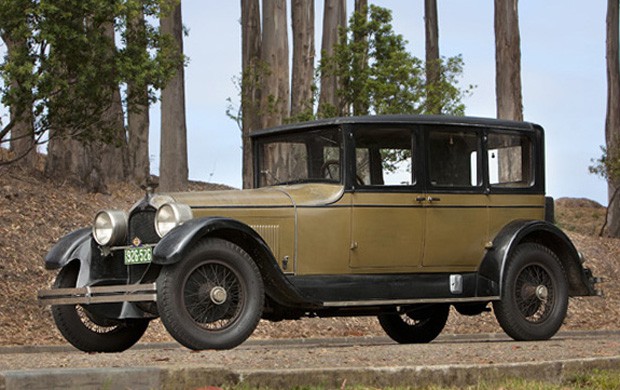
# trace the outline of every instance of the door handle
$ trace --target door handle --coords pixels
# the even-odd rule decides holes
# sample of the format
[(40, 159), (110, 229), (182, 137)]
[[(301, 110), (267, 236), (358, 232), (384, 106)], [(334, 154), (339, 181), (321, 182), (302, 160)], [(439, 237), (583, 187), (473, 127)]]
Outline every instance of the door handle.
[(424, 197), (426, 196), (419, 196), (415, 198), (416, 202), (421, 202), (425, 201), (430, 202), (436, 202), (442, 200), (439, 198), (430, 196)]

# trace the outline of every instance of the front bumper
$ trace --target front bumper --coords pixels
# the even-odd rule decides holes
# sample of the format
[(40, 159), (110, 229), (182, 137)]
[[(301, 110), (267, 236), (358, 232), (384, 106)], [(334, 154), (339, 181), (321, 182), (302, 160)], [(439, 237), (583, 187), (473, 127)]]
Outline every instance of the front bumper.
[(140, 284), (101, 286), (74, 288), (47, 289), (38, 291), (38, 300), (40, 305), (61, 305), (90, 304), (133, 302), (156, 302), (157, 298), (157, 293), (156, 283)]

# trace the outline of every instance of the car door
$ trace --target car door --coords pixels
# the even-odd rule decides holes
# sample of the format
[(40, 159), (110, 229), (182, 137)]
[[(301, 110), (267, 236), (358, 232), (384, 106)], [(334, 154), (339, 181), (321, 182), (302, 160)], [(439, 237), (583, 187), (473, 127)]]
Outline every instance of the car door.
[(361, 271), (383, 269), (393, 272), (419, 267), (421, 263), (424, 235), (424, 210), (419, 201), (423, 194), (417, 181), (416, 170), (417, 162), (417, 151), (414, 147), (415, 133), (412, 127), (383, 125), (358, 128), (353, 131), (355, 150), (355, 182), (351, 197), (351, 228), (350, 267)]
[(427, 271), (454, 272), (474, 271), (482, 258), (488, 243), (488, 197), (483, 187), (482, 146), (482, 130), (472, 129), (467, 127), (439, 125), (428, 126), (425, 132), (426, 174), (426, 199), (424, 203), (426, 214), (425, 245), (422, 264)]

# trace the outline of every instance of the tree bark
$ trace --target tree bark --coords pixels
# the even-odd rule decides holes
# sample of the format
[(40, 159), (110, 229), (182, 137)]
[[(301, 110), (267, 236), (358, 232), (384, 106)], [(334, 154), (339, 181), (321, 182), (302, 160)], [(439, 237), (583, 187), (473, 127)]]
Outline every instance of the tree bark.
[(298, 116), (305, 112), (312, 112), (313, 106), (313, 91), (314, 65), (315, 50), (314, 41), (314, 2), (305, 0), (292, 0), (292, 7), (293, 54), (292, 71), (291, 112), (292, 117)]
[(425, 0), (425, 29), (426, 81), (426, 110), (428, 114), (440, 114), (442, 110), (440, 97), (437, 92), (439, 88), (440, 76), (439, 38), (438, 23), (437, 0)]
[(520, 44), (520, 36), (518, 22), (518, 0), (495, 0), (494, 10), (495, 14), (494, 20), (496, 47), (496, 83), (497, 117), (501, 119), (505, 119), (521, 121), (523, 117), (521, 75), (520, 65), (521, 61)]
[[(107, 193), (107, 186), (110, 182), (127, 180), (127, 144), (120, 90), (116, 87), (110, 90), (109, 99), (100, 103), (105, 108), (100, 117), (99, 124), (93, 125), (87, 132), (93, 135), (90, 141), (81, 141), (72, 138), (74, 134), (57, 133), (52, 126), (48, 148), (48, 157), (46, 163), (46, 174), (50, 177), (60, 180), (69, 180), (81, 184), (87, 191), (94, 192)], [(103, 26), (102, 33), (114, 43), (114, 25), (110, 22)]]
[(618, 171), (620, 167), (620, 66), (619, 37), (620, 33), (619, 0), (608, 0), (606, 23), (606, 51), (607, 73), (607, 106), (605, 126), (607, 153), (608, 160), (614, 165), (612, 172), (608, 172), (608, 221), (607, 234), (612, 237), (620, 237), (620, 198), (614, 196), (620, 185), (620, 179)]
[(262, 48), (261, 58), (267, 69), (263, 78), (261, 89), (261, 111), (262, 117), (261, 124), (263, 128), (272, 127), (282, 124), (284, 119), (288, 117), (290, 112), (289, 62), (287, 22), (286, 0), (264, 0), (263, 5), (262, 24), (263, 28), (262, 35)]
[[(13, 158), (19, 160), (21, 165), (30, 168), (34, 167), (36, 163), (36, 146), (34, 136), (34, 129), (32, 107), (32, 99), (25, 98), (15, 102), (9, 107), (10, 120), (14, 122), (11, 132), (10, 139), (10, 149), (13, 153)], [(3, 33), (2, 37), (7, 49), (7, 56), (17, 55), (17, 52), (21, 50), (27, 50), (25, 41), (16, 41), (7, 33)], [(9, 87), (13, 90), (19, 90), (22, 84), (20, 80), (12, 79)]]
[[(356, 73), (361, 75), (366, 73), (368, 66), (368, 38), (366, 35), (355, 32), (353, 38), (355, 43), (361, 48), (363, 47), (363, 51), (360, 54), (355, 65), (357, 68)], [(366, 99), (355, 99), (353, 106), (353, 115), (367, 115), (369, 112), (369, 107)], [(355, 0), (354, 7), (354, 12), (366, 20), (368, 19), (368, 0)], [(345, 107), (345, 111), (349, 110)]]
[[(321, 55), (322, 61), (326, 58), (331, 57), (334, 53), (334, 49), (339, 40), (339, 29), (346, 26), (346, 0), (325, 0), (323, 22), (323, 31), (321, 49)], [(343, 109), (341, 106), (337, 93), (339, 85), (339, 81), (337, 77), (333, 76), (321, 76), (319, 101), (318, 110), (320, 115), (341, 114)]]
[[(128, 176), (128, 155), (127, 140), (121, 96), (119, 87), (118, 86), (111, 90), (110, 104), (102, 114), (102, 123), (109, 128), (110, 134), (109, 141), (105, 142), (97, 141), (94, 146), (97, 148), (91, 156), (94, 165), (100, 164), (101, 168), (102, 179), (104, 183), (108, 183), (118, 181), (125, 181)], [(109, 38), (111, 42), (115, 42), (115, 32), (113, 23), (109, 22), (104, 25), (104, 34)], [(96, 127), (92, 131), (97, 131)]]
[[(133, 81), (128, 83), (127, 89), (128, 99), (128, 142), (129, 178), (139, 185), (145, 185), (150, 175), (149, 144), (148, 145), (149, 133), (149, 107), (148, 86)], [(127, 44), (135, 50), (146, 52), (147, 47), (144, 14), (141, 12), (135, 19), (128, 21), (128, 28), (131, 29)]]
[(259, 0), (241, 0), (242, 52), (242, 95), (241, 99), (242, 121), (242, 174), (243, 188), (253, 188), (253, 153), (250, 134), (261, 127), (260, 118), (260, 89), (258, 78), (262, 69), (260, 65), (261, 47), (261, 25)]
[[(188, 185), (188, 168), (184, 82), (184, 67), (181, 63), (177, 69), (175, 75), (162, 90), (161, 97), (161, 135), (160, 168), (160, 180), (159, 187), (161, 191), (179, 191), (186, 190)], [(160, 21), (162, 33), (171, 35), (179, 52), (183, 54), (183, 32), (181, 8), (180, 2), (168, 15), (162, 17)]]

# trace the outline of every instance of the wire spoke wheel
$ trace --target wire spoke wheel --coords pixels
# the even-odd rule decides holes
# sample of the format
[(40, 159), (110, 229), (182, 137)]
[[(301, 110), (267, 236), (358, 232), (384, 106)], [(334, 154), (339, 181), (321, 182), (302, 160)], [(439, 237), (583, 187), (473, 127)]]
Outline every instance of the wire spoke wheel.
[[(113, 318), (107, 318), (99, 314), (95, 315), (92, 309), (97, 305), (91, 305), (90, 311), (88, 305), (53, 305), (51, 309), (54, 320), (59, 330), (66, 340), (78, 349), (87, 352), (121, 352), (133, 346), (144, 334), (149, 324), (150, 319), (132, 319), (124, 320)], [(54, 284), (54, 288), (75, 288), (79, 269), (78, 263), (72, 263), (61, 269)]]
[(551, 338), (559, 329), (566, 315), (568, 304), (568, 285), (562, 265), (556, 254), (540, 244), (532, 243), (527, 243), (517, 246), (507, 263), (503, 281), (501, 299), (492, 303), (496, 317), (500, 325), (509, 336), (516, 340), (545, 340)]
[(236, 273), (230, 268), (218, 261), (213, 261), (199, 266), (188, 275), (184, 290), (184, 299), (186, 308), (190, 316), (199, 326), (209, 330), (219, 330), (224, 329), (237, 320), (244, 305), (244, 293), (243, 288)]
[(240, 344), (248, 338), (256, 327), (262, 315), (264, 300), (264, 287), (260, 271), (252, 258), (240, 247), (228, 241), (217, 238), (205, 238), (193, 247), (181, 262), (163, 268), (157, 282), (158, 306), (162, 322), (168, 331), (178, 342), (191, 349), (197, 350), (210, 349), (230, 349)]
[(402, 344), (417, 343), (428, 343), (435, 339), (442, 331), (447, 321), (449, 314), (449, 305), (445, 305), (437, 304), (422, 308), (422, 310), (413, 308), (412, 310), (404, 311), (397, 310), (392, 313), (386, 313), (378, 316), (379, 322), (386, 334), (395, 341)]
[(541, 265), (532, 265), (524, 268), (517, 278), (515, 285), (515, 297), (517, 306), (527, 321), (534, 323), (540, 323), (545, 321), (549, 316), (554, 305), (555, 299), (555, 287), (549, 274)]
[(85, 328), (89, 330), (94, 333), (101, 334), (105, 334), (113, 332), (120, 327), (118, 324), (111, 321), (107, 321), (100, 319), (95, 319), (84, 307), (80, 305), (76, 305), (75, 308), (76, 313)]

